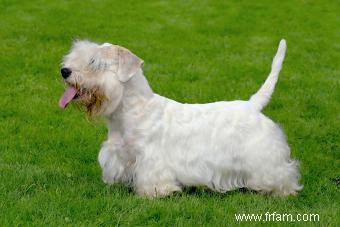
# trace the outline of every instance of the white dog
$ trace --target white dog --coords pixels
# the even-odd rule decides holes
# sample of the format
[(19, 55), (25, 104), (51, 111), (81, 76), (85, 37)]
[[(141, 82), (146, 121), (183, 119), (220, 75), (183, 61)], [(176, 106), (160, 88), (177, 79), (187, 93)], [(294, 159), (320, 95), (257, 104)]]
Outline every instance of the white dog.
[(61, 73), (68, 87), (58, 104), (64, 109), (70, 101), (75, 101), (91, 115), (102, 115), (107, 119), (108, 131), (108, 138), (101, 147), (98, 159), (103, 172), (104, 183), (124, 182), (132, 185), (138, 194), (152, 197), (168, 195), (176, 191), (181, 191), (182, 187), (203, 185), (215, 191), (224, 192), (240, 188), (283, 195), (294, 194), (302, 188), (299, 184), (298, 163), (290, 159), (290, 150), (284, 134), (278, 125), (262, 114), (261, 110), (266, 106), (274, 90), (285, 54), (286, 48), (285, 40), (282, 40), (272, 64), (272, 69), (267, 79), (258, 92), (247, 101), (224, 101), (206, 104), (182, 104), (153, 93), (142, 71), (143, 61), (125, 48), (107, 43), (101, 45), (87, 41), (76, 41), (70, 53), (63, 58)]

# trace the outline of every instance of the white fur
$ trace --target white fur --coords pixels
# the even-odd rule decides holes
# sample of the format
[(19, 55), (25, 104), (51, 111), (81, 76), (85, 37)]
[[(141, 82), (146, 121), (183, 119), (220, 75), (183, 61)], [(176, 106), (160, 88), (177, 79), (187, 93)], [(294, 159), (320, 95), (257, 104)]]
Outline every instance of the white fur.
[[(263, 107), (267, 104), (274, 89), (284, 57), (286, 48), (285, 40), (281, 40), (278, 52), (273, 61), (272, 71), (261, 89), (247, 101), (225, 101), (206, 104), (183, 104), (153, 93), (145, 77), (141, 68), (136, 69), (134, 75), (125, 82), (120, 82), (117, 73), (117, 59), (107, 59), (99, 57), (101, 49), (119, 47), (114, 45), (99, 45), (85, 41), (81, 41), (75, 44), (70, 54), (65, 57), (63, 66), (75, 69), (84, 69), (92, 57), (105, 65), (99, 70), (94, 70), (90, 73), (84, 70), (77, 73), (77, 81), (82, 81), (82, 86), (89, 88), (94, 85), (99, 86), (111, 98), (108, 103), (103, 104), (102, 113), (107, 120), (108, 130), (108, 138), (103, 144), (100, 150), (98, 159), (103, 172), (103, 179), (105, 183), (125, 182), (133, 186), (138, 194), (152, 197), (168, 195), (175, 191), (180, 191), (185, 186), (192, 186), (203, 185), (215, 191), (224, 192), (243, 187), (258, 191), (269, 192), (280, 195), (286, 195), (293, 194), (302, 188), (298, 183), (299, 178), (298, 163), (290, 159), (290, 150), (284, 134), (278, 125), (260, 112)], [(74, 72), (67, 82), (72, 82), (76, 76)]]

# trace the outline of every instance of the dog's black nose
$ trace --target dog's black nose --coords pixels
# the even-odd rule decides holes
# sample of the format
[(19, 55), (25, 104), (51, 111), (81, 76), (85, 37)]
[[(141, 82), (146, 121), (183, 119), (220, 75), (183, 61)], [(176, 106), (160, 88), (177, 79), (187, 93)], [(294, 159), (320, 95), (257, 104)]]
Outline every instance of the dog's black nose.
[(65, 79), (69, 77), (71, 75), (72, 71), (68, 68), (62, 68), (61, 71), (62, 77)]

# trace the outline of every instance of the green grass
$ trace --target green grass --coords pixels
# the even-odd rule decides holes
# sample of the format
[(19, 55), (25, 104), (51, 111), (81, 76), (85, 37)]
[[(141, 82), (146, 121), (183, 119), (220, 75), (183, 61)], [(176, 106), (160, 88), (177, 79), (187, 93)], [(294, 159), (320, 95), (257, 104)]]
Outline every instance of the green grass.
[[(340, 178), (340, 115), (340, 85), (339, 64), (340, 42), (339, 15), (340, 9), (338, 1), (269, 1), (129, 1), (50, 1), (44, 0), (28, 1), (0, 0), (0, 107), (0, 226), (29, 225), (33, 226), (48, 225), (171, 225), (190, 226), (199, 225), (222, 226), (239, 224), (234, 219), (234, 213), (263, 213), (320, 214), (320, 222), (297, 222), (289, 224), (311, 224), (335, 226), (340, 223), (340, 205), (339, 186), (335, 180)], [(202, 188), (186, 189), (184, 193), (167, 198), (154, 200), (140, 198), (124, 185), (107, 186), (102, 183), (100, 169), (96, 159), (100, 144), (106, 138), (106, 127), (101, 119), (89, 122), (82, 113), (71, 107), (63, 111), (58, 108), (57, 102), (64, 89), (59, 74), (59, 66), (62, 56), (68, 51), (72, 41), (77, 38), (86, 38), (96, 41), (117, 43), (130, 49), (145, 61), (145, 74), (155, 92), (181, 102), (200, 103), (221, 100), (248, 99), (263, 83), (269, 71), (272, 58), (282, 37), (286, 38), (288, 45), (287, 55), (278, 85), (270, 104), (265, 110), (266, 114), (281, 124), (285, 131), (292, 149), (292, 156), (300, 161), (303, 189), (296, 197), (280, 198), (241, 191), (218, 194)], [(274, 225), (287, 224), (282, 222), (269, 222)]]

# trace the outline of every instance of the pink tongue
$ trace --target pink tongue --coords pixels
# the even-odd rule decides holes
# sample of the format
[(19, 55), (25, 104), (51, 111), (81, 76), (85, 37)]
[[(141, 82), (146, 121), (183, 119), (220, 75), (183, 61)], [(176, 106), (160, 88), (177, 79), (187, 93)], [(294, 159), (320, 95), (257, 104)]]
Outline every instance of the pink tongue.
[(75, 88), (71, 86), (64, 92), (64, 94), (59, 101), (59, 106), (64, 109), (70, 101), (74, 98), (77, 93), (77, 92), (76, 88)]

